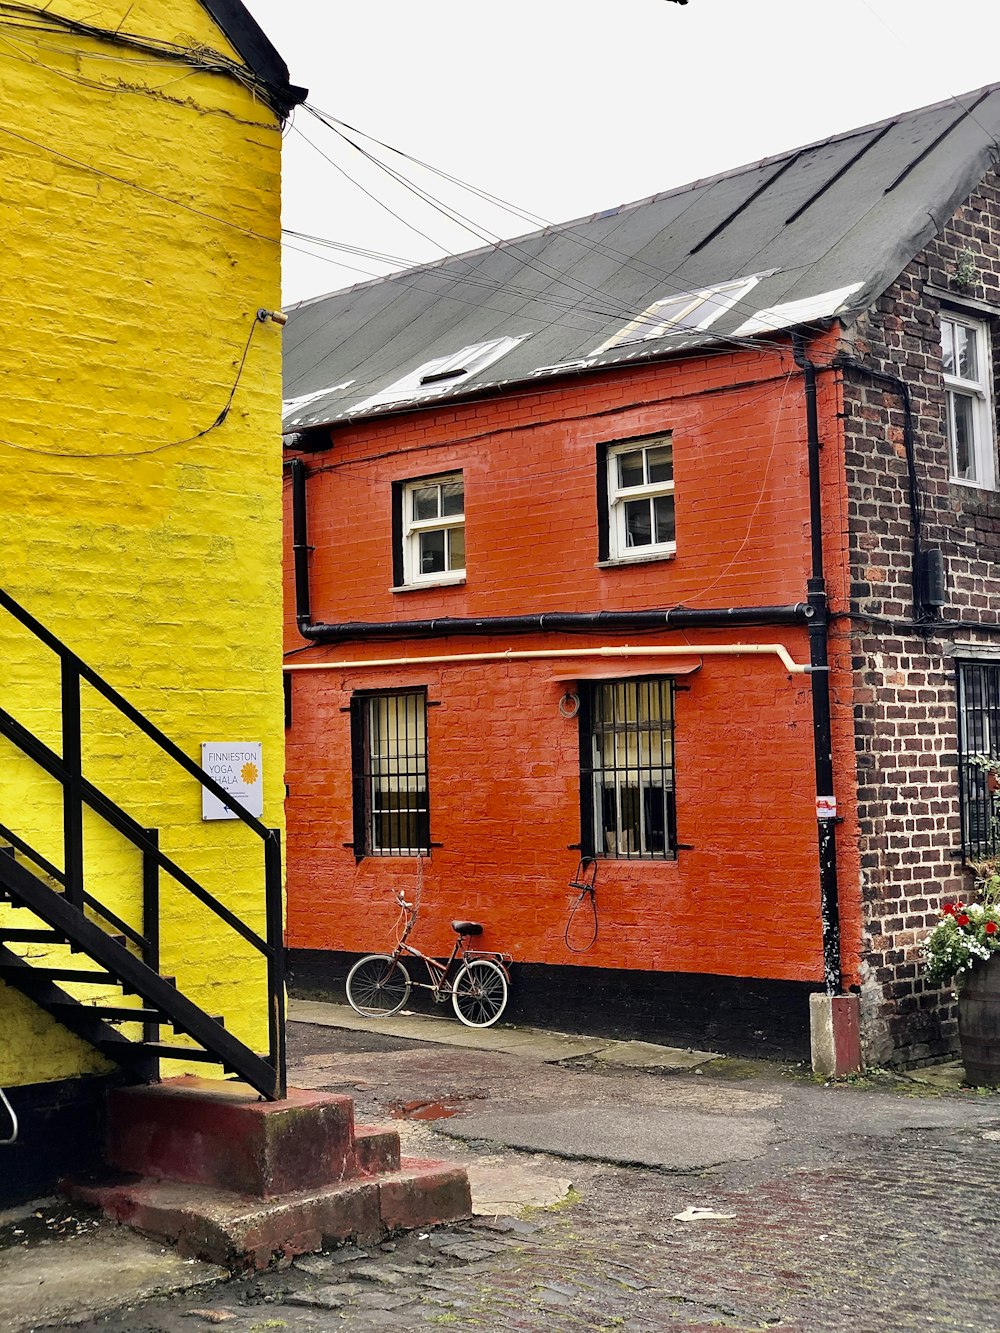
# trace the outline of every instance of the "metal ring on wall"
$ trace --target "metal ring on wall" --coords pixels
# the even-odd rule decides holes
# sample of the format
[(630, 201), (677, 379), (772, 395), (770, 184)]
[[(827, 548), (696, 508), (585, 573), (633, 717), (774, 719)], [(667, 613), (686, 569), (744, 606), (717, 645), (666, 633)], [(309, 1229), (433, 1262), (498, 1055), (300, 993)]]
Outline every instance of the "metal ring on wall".
[(560, 699), (558, 705), (560, 713), (565, 718), (570, 719), (574, 717), (578, 714), (580, 706), (580, 696), (574, 692), (566, 691)]

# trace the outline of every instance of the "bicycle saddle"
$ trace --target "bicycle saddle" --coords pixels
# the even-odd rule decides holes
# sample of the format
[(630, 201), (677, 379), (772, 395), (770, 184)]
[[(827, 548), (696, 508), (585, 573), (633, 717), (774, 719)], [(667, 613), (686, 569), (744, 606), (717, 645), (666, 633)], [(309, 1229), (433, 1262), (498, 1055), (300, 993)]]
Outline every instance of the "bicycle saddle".
[(477, 936), (483, 934), (483, 927), (481, 924), (469, 921), (456, 920), (451, 923), (454, 931), (461, 936)]

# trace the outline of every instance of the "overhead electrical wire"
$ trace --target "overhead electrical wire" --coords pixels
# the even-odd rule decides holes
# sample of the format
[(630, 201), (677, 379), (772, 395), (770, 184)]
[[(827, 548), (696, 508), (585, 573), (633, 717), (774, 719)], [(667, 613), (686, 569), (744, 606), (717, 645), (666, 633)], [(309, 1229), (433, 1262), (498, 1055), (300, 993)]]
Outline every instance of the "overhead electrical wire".
[[(536, 224), (540, 223), (544, 229), (559, 230), (562, 239), (608, 258), (622, 261), (622, 266), (630, 269), (642, 276), (661, 283), (673, 280), (687, 259), (688, 255), (672, 270), (666, 270), (608, 244), (572, 231), (567, 224), (555, 224), (457, 178), (434, 167), (361, 131), (352, 130), (376, 144), (414, 164), (420, 166), (503, 209), (512, 215)], [(429, 195), (353, 142), (344, 131), (347, 124), (307, 102), (303, 104), (303, 109), (329, 128), (346, 142), (357, 148), (373, 163), (426, 201)], [(501, 244), (505, 249), (517, 251), (530, 237), (521, 237), (506, 241), (489, 233), (484, 237), (474, 229), (466, 228), (470, 233), (493, 244)], [(671, 222), (672, 227), (704, 196), (702, 192), (693, 192), (692, 199)], [(759, 315), (757, 308), (746, 301), (738, 300), (730, 308), (745, 309), (748, 314)], [(666, 296), (685, 294), (693, 289), (690, 284), (665, 292)], [(591, 287), (587, 284), (585, 289), (606, 299), (614, 299), (600, 289)], [(709, 190), (730, 176), (722, 175), (708, 186)], [(456, 211), (453, 220), (462, 219), (457, 225), (464, 225), (464, 216)], [(623, 311), (634, 316), (634, 306), (623, 306)], [(561, 281), (568, 281), (564, 272), (556, 270), (557, 275)], [(657, 322), (653, 319), (649, 319), (650, 325)], [(776, 238), (778, 231), (767, 243)], [(774, 328), (783, 327), (779, 322)]]
[(102, 459), (114, 460), (135, 458), (152, 454), (200, 440), (222, 425), (229, 415), (237, 390), (242, 378), (253, 337), (260, 320), (255, 313), (240, 359), (236, 375), (230, 388), (224, 405), (211, 424), (186, 437), (140, 448), (121, 451), (82, 452), (45, 449), (16, 443), (0, 437), (0, 445), (22, 452), (44, 457), (53, 458), (89, 460)]

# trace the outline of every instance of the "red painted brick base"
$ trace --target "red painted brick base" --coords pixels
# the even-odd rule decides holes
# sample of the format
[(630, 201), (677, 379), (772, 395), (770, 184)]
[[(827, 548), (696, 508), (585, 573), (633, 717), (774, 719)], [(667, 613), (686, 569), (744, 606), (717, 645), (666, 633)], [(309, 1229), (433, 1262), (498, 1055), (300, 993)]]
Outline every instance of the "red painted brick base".
[(390, 1128), (356, 1127), (350, 1098), (292, 1090), (283, 1102), (263, 1103), (245, 1085), (186, 1077), (150, 1087), (120, 1089), (109, 1097), (107, 1161), (133, 1178), (107, 1185), (63, 1182), (69, 1198), (101, 1208), (109, 1218), (176, 1244), (181, 1253), (236, 1269), (265, 1268), (275, 1259), (316, 1250), (350, 1238), (369, 1241), (393, 1231), (461, 1219), (471, 1214), (471, 1193), (465, 1169), (443, 1163), (400, 1159), (398, 1133)]

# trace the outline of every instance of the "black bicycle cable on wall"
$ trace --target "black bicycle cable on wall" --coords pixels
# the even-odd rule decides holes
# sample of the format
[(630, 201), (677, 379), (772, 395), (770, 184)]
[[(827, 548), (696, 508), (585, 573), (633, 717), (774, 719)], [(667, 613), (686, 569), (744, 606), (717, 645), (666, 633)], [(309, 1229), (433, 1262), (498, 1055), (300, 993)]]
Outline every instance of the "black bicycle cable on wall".
[[(569, 887), (578, 891), (578, 896), (570, 911), (564, 934), (564, 942), (569, 951), (579, 954), (589, 951), (597, 941), (599, 930), (598, 913), (596, 903), (596, 880), (598, 864), (596, 857), (583, 856), (579, 862), (575, 874), (569, 882)], [(569, 940), (574, 921), (585, 901), (589, 901), (589, 905), (592, 912), (593, 928), (589, 941), (581, 947), (573, 945)]]

